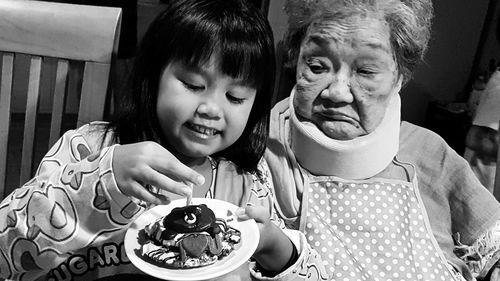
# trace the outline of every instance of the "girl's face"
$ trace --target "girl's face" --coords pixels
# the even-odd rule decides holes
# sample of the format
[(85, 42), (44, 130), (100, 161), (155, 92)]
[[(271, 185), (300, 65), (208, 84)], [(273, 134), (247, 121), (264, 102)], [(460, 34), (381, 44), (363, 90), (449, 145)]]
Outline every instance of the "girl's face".
[(391, 47), (389, 28), (380, 20), (368, 18), (356, 18), (343, 22), (327, 21), (317, 25), (310, 27), (301, 46), (297, 67), (297, 78), (295, 98), (293, 102), (297, 115), (308, 121), (312, 122), (330, 138), (341, 140), (347, 140), (368, 134), (376, 129), (383, 117), (391, 97), (399, 92), (401, 81)]
[(172, 62), (165, 68), (160, 79), (158, 97), (156, 110), (160, 125), (165, 138), (178, 158), (186, 160), (204, 157), (220, 151), (232, 145), (242, 134), (246, 125), (256, 94), (256, 89), (248, 86), (241, 80), (230, 77), (220, 72), (218, 68), (218, 62), (213, 59), (203, 67), (192, 67), (179, 62)]

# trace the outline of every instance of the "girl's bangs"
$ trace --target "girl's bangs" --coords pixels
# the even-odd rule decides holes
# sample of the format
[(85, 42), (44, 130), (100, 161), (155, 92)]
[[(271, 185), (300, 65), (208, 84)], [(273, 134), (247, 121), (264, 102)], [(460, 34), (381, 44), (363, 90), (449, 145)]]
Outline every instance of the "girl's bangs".
[(207, 37), (206, 40), (203, 40), (197, 39), (190, 40), (193, 47), (188, 52), (187, 48), (179, 48), (177, 58), (183, 58), (187, 64), (200, 67), (208, 63), (214, 55), (218, 56), (219, 62), (218, 67), (222, 73), (245, 82), (251, 87), (260, 88), (267, 73), (265, 67), (261, 62), (266, 61), (260, 47), (255, 41), (229, 40), (225, 40), (219, 41), (218, 37)]
[(191, 29), (187, 27), (185, 31), (179, 31), (169, 36), (177, 37), (170, 42), (176, 42), (168, 49), (172, 49), (169, 55), (172, 60), (178, 60), (182, 61), (188, 65), (201, 67), (207, 64), (215, 53), (218, 45), (217, 39), (210, 36), (211, 33), (203, 29), (201, 30), (195, 28)]
[(263, 83), (265, 76), (268, 72), (262, 62), (273, 58), (267, 57), (266, 59), (266, 54), (263, 54), (261, 50), (263, 49), (256, 40), (240, 40), (243, 38), (238, 38), (235, 40), (224, 40), (219, 47), (221, 63), (220, 66), (222, 72), (230, 77), (237, 78), (248, 83), (248, 85), (259, 89)]
[[(221, 72), (233, 78), (236, 78), (247, 83), (250, 87), (260, 88), (263, 83), (265, 75), (269, 73), (262, 62), (272, 59), (272, 54), (265, 54), (261, 51), (265, 49), (262, 43), (257, 40), (243, 37), (235, 31), (235, 36), (229, 36), (222, 31), (206, 30), (201, 30), (186, 36), (183, 33), (183, 44), (176, 46), (175, 54), (173, 58), (179, 59), (190, 65), (200, 67), (208, 63), (214, 55), (218, 56), (219, 64), (218, 66)], [(184, 48), (181, 46), (193, 46), (190, 48)]]
[(211, 57), (218, 56), (219, 70), (228, 76), (242, 80), (250, 86), (260, 88), (266, 79), (266, 75), (271, 75), (266, 64), (269, 60), (274, 60), (274, 54), (267, 52), (271, 43), (262, 38), (266, 31), (262, 26), (247, 21), (247, 17), (239, 10), (235, 9), (232, 14), (224, 15), (207, 16), (201, 13), (184, 17), (178, 21), (172, 23), (174, 27), (164, 31), (162, 35), (169, 38), (167, 48), (163, 50), (170, 59), (170, 61), (179, 60), (193, 66), (202, 66), (210, 62)]

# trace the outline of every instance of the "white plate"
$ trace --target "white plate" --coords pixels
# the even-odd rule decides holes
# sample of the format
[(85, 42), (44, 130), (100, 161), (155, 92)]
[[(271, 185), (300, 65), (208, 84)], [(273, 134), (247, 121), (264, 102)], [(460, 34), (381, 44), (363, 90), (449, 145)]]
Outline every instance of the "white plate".
[(255, 220), (238, 221), (235, 216), (227, 216), (235, 213), (238, 206), (232, 204), (221, 200), (200, 198), (192, 198), (192, 204), (196, 205), (201, 204), (205, 204), (214, 212), (216, 217), (226, 219), (233, 218), (228, 224), (241, 232), (241, 239), (240, 243), (236, 245), (235, 250), (229, 255), (213, 264), (203, 267), (188, 269), (171, 269), (159, 266), (149, 262), (140, 255), (140, 249), (139, 232), (148, 224), (155, 221), (160, 217), (167, 215), (173, 208), (185, 206), (187, 200), (181, 199), (172, 201), (169, 205), (163, 205), (157, 206), (145, 212), (134, 221), (126, 232), (124, 244), (127, 255), (131, 262), (138, 268), (147, 274), (161, 279), (183, 281), (212, 279), (228, 273), (236, 269), (248, 260), (252, 255), (256, 249), (259, 241), (259, 231)]

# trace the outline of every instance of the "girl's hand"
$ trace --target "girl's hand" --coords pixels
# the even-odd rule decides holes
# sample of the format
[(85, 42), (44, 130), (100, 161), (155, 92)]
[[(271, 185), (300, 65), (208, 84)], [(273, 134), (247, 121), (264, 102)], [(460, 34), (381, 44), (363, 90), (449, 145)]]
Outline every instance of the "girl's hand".
[(291, 259), (294, 245), (293, 244), (280, 228), (270, 221), (270, 215), (267, 209), (262, 206), (248, 206), (237, 209), (236, 214), (239, 220), (254, 219), (258, 224), (260, 234), (260, 238), (258, 246), (253, 256), (262, 268), (272, 273), (280, 273)]
[(125, 195), (134, 197), (139, 199), (156, 205), (169, 203), (169, 198), (163, 195), (150, 192), (145, 186), (148, 184), (160, 189), (181, 195), (186, 196), (191, 194), (192, 190), (186, 183), (192, 183), (197, 186), (204, 183), (204, 177), (182, 163), (166, 149), (160, 145), (154, 142), (141, 142), (138, 143), (116, 146), (113, 157), (113, 168), (116, 181), (118, 186)]

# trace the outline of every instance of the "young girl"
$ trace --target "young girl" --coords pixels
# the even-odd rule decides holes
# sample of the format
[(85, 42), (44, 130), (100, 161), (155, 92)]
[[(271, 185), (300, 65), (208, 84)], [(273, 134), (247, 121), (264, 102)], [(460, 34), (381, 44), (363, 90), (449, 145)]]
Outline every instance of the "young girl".
[(266, 183), (265, 165), (259, 164), (265, 145), (274, 73), (274, 54), (271, 28), (258, 10), (241, 0), (173, 0), (154, 21), (145, 35), (137, 56), (130, 86), (115, 120), (111, 123), (95, 122), (64, 134), (42, 160), (35, 177), (5, 199), (0, 206), (0, 278), (30, 280), (119, 280), (136, 279), (135, 274), (142, 274), (129, 261), (123, 249), (123, 238), (128, 225), (150, 205), (167, 204), (174, 198), (189, 195), (222, 199), (241, 206), (254, 205), (261, 207), (247, 209), (249, 217), (260, 217), (261, 241), (254, 257), (263, 270), (276, 273), (288, 267), (296, 260), (292, 241), (266, 217), (264, 209), (274, 217), (271, 191)]

